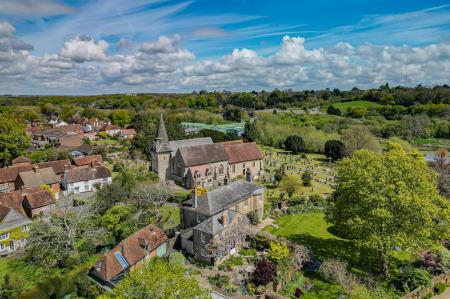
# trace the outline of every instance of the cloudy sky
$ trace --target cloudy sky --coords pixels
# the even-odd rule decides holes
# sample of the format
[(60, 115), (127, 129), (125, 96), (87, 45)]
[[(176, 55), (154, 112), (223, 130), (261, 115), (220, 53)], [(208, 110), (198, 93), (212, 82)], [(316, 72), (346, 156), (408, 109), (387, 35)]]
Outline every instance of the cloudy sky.
[(354, 87), (367, 88), (388, 82), (392, 85), (433, 85), (450, 83), (450, 2), (433, 0), (277, 0), (199, 0), (181, 1), (159, 0), (107, 0), (102, 1), (68, 0), (0, 0), (0, 94), (94, 94), (124, 92), (188, 92), (201, 89), (218, 90), (304, 89), (334, 87), (345, 89)]

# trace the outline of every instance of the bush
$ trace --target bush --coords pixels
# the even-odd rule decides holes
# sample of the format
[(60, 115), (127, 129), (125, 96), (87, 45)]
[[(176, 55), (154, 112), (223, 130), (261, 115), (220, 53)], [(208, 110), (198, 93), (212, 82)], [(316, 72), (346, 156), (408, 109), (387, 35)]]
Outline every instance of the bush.
[(249, 220), (252, 225), (256, 225), (260, 223), (259, 215), (257, 210), (254, 210), (247, 214), (247, 216)]
[(257, 252), (255, 248), (250, 248), (248, 249), (242, 249), (240, 252), (241, 255), (246, 256), (253, 257), (251, 256), (256, 256), (256, 252)]
[(434, 293), (437, 295), (442, 294), (445, 290), (447, 286), (445, 283), (439, 282), (441, 283), (437, 283), (434, 287)]
[(253, 273), (252, 281), (258, 286), (262, 285), (266, 285), (270, 282), (272, 282), (276, 274), (276, 265), (269, 261), (264, 257), (262, 259), (257, 262), (255, 271)]
[(172, 265), (180, 265), (180, 266), (184, 265), (185, 258), (183, 254), (179, 252), (173, 252), (175, 253), (171, 253), (169, 257), (169, 264)]
[(302, 138), (302, 137), (295, 135), (291, 135), (286, 138), (285, 144), (285, 148), (290, 151), (291, 151), (295, 154), (302, 152), (304, 152), (305, 148), (305, 143)]
[(314, 194), (309, 197), (309, 201), (314, 205), (318, 207), (322, 207), (326, 206), (327, 201), (321, 196), (317, 194)]
[(213, 276), (209, 276), (208, 279), (209, 283), (210, 283), (220, 288), (224, 287), (230, 284), (230, 277), (225, 275), (224, 275), (217, 274)]
[(340, 285), (347, 291), (351, 290), (354, 284), (352, 277), (348, 273), (347, 269), (347, 265), (345, 262), (335, 259), (326, 259), (320, 264), (319, 272), (324, 279), (329, 281), (338, 283)]
[(312, 176), (310, 172), (308, 171), (304, 171), (301, 178), (303, 183), (304, 184), (302, 185), (307, 187), (312, 185)]
[(396, 288), (405, 292), (408, 292), (422, 286), (428, 285), (431, 281), (430, 275), (425, 269), (410, 268), (405, 271), (397, 276), (393, 281)]
[(284, 242), (271, 242), (270, 244), (270, 248), (267, 256), (269, 260), (277, 264), (279, 263), (286, 258), (289, 253), (289, 250), (286, 243)]
[(248, 282), (247, 285), (247, 291), (249, 295), (258, 295), (263, 294), (265, 290), (265, 286), (263, 285), (256, 286), (253, 282)]
[(235, 255), (231, 255), (229, 258), (220, 265), (219, 266), (219, 270), (225, 271), (229, 271), (233, 270), (234, 267), (238, 266), (242, 266), (244, 263), (243, 257)]

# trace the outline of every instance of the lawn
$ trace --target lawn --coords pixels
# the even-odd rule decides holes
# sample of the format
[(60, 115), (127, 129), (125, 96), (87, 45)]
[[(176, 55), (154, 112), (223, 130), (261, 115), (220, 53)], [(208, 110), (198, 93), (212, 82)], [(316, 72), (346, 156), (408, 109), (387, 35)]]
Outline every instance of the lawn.
[[(375, 108), (383, 106), (379, 104), (374, 102), (366, 101), (352, 101), (350, 102), (343, 102), (332, 104), (332, 106), (341, 110), (341, 112), (345, 113), (350, 108)], [(328, 107), (329, 106), (324, 106), (324, 110), (325, 112)]]
[(4, 258), (0, 258), (0, 279), (3, 279), (4, 274), (13, 274), (22, 277), (24, 281), (25, 288), (29, 288), (34, 286), (37, 282), (45, 276), (49, 274), (49, 270), (41, 267), (34, 266), (22, 260), (17, 259), (9, 257)]

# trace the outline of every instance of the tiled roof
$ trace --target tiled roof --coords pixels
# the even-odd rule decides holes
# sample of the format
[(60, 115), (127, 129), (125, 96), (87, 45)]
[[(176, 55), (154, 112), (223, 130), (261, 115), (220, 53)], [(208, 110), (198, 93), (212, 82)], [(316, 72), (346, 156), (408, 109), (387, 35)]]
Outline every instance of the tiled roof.
[(25, 188), (36, 187), (43, 185), (50, 184), (58, 183), (59, 180), (54, 171), (53, 168), (49, 167), (50, 168), (45, 168), (32, 170), (23, 172), (20, 172), (19, 175), (23, 183)]
[(75, 168), (68, 170), (66, 176), (65, 174), (65, 179), (67, 183), (72, 183), (92, 180), (111, 177), (111, 173), (109, 169), (102, 165), (98, 165), (100, 166), (92, 167), (81, 167)]
[(60, 174), (64, 173), (65, 167), (66, 165), (68, 169), (74, 168), (73, 167), (73, 166), (69, 160), (58, 160), (54, 161), (42, 162), (41, 163), (33, 164), (39, 168), (46, 168), (50, 167), (53, 168), (54, 172), (59, 175)]
[(26, 215), (25, 211), (23, 209), (22, 205), (23, 197), (21, 193), (21, 191), (11, 191), (13, 192), (4, 193), (0, 193), (0, 204), (9, 208), (12, 208), (24, 215)]
[(100, 155), (93, 155), (91, 156), (85, 156), (77, 157), (73, 159), (76, 166), (80, 166), (91, 165), (92, 162), (96, 161), (101, 162), (102, 160), (102, 156)]
[(12, 160), (12, 164), (25, 163), (31, 163), (31, 160), (27, 157), (22, 156), (18, 157)]
[(105, 281), (111, 281), (116, 276), (125, 270), (123, 268), (114, 254), (118, 251), (122, 255), (130, 266), (134, 265), (148, 254), (140, 244), (139, 239), (145, 239), (148, 243), (148, 253), (154, 250), (168, 239), (162, 229), (153, 225), (149, 225), (130, 236), (110, 251), (98, 261), (94, 267)]
[(14, 182), (16, 179), (19, 173), (20, 172), (24, 171), (28, 171), (32, 169), (32, 165), (24, 165), (22, 166), (14, 166), (10, 167), (0, 168), (0, 183)]
[(54, 203), (54, 199), (52, 193), (48, 190), (43, 190), (36, 192), (25, 195), (25, 197), (29, 204), (32, 210), (33, 209), (34, 209), (42, 207), (53, 204)]
[(59, 139), (59, 143), (61, 147), (68, 148), (75, 148), (81, 146), (83, 143), (83, 136), (77, 135), (73, 135), (71, 136), (66, 136)]
[(248, 198), (254, 194), (258, 194), (264, 190), (265, 188), (250, 182), (243, 180), (238, 180), (226, 185), (218, 188), (208, 192), (199, 197), (197, 206), (194, 210), (202, 214), (207, 215), (214, 215), (221, 211), (234, 205)]
[(227, 143), (229, 144), (224, 144), (224, 148), (226, 153), (228, 157), (228, 160), (230, 164), (249, 161), (260, 160), (262, 159), (262, 154), (255, 143)]
[(71, 132), (83, 132), (83, 126), (79, 124), (69, 124), (71, 125), (66, 125), (58, 126), (57, 128), (58, 130), (66, 133)]
[(223, 145), (219, 143), (214, 144), (210, 144), (200, 145), (188, 147), (179, 148), (179, 152), (186, 166), (193, 166), (197, 165), (213, 163), (223, 161), (227, 161), (228, 159), (224, 149)]
[(136, 135), (136, 133), (135, 129), (131, 129), (133, 128), (129, 129), (122, 129), (120, 132), (121, 135)]

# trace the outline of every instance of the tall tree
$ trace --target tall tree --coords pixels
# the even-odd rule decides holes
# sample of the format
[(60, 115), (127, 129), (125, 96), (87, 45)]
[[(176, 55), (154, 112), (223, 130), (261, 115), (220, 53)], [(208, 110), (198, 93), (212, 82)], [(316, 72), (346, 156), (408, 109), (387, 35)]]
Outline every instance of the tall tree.
[(112, 114), (112, 122), (117, 125), (123, 128), (131, 122), (131, 118), (130, 111), (126, 109), (116, 109)]
[(24, 154), (30, 145), (31, 139), (26, 133), (26, 129), (24, 125), (11, 118), (7, 118), (2, 116), (0, 119), (0, 167), (8, 166), (14, 158)]
[(336, 161), (344, 157), (345, 155), (345, 144), (342, 142), (338, 140), (328, 140), (325, 144), (325, 155), (330, 158)]
[(337, 186), (334, 204), (327, 213), (328, 219), (335, 223), (337, 228), (344, 236), (357, 242), (361, 245), (379, 251), (380, 271), (386, 276), (389, 276), (388, 267), (388, 259), (393, 246), (398, 246), (404, 250), (414, 250), (435, 245), (441, 240), (449, 238), (450, 212), (449, 202), (439, 195), (436, 186), (436, 173), (429, 169), (422, 155), (417, 152), (406, 152), (400, 145), (388, 142), (384, 153), (377, 153), (365, 150), (356, 151), (351, 158), (345, 158), (339, 162), (336, 168), (337, 176)]
[(250, 122), (246, 122), (243, 135), (242, 134), (243, 139), (247, 142), (252, 142), (256, 141), (259, 137), (259, 132), (255, 122), (253, 121), (254, 122), (248, 121)]
[(290, 151), (291, 151), (295, 154), (302, 152), (304, 152), (305, 148), (305, 143), (302, 137), (296, 135), (292, 135), (287, 137), (285, 143), (285, 148)]
[(281, 181), (281, 186), (282, 190), (286, 192), (288, 195), (289, 199), (292, 198), (293, 194), (298, 191), (300, 187), (301, 187), (300, 182), (298, 177), (294, 175), (285, 175)]
[(199, 299), (206, 298), (210, 298), (206, 290), (200, 287), (196, 279), (192, 276), (188, 275), (182, 265), (173, 263), (169, 263), (164, 259), (160, 258), (156, 258), (140, 270), (127, 275), (123, 281), (118, 284), (116, 288), (110, 293), (105, 294), (100, 297), (101, 299), (114, 298), (142, 298), (165, 299), (186, 299), (195, 298)]
[(367, 126), (358, 125), (357, 126), (353, 126), (344, 131), (341, 138), (345, 145), (346, 150), (348, 155), (351, 155), (354, 151), (362, 149), (373, 151), (379, 151), (381, 147), (377, 139), (371, 133)]

